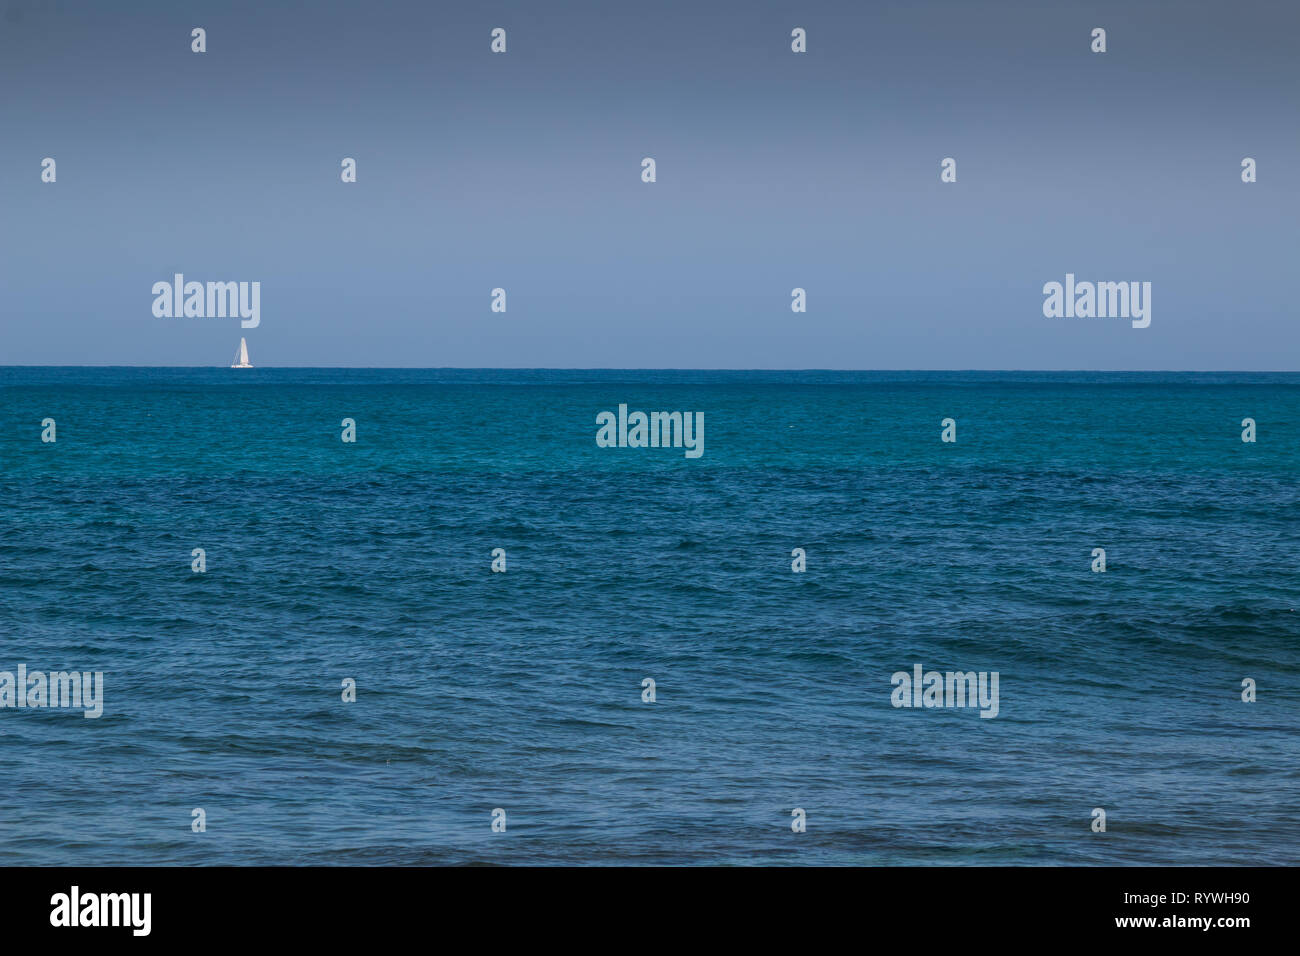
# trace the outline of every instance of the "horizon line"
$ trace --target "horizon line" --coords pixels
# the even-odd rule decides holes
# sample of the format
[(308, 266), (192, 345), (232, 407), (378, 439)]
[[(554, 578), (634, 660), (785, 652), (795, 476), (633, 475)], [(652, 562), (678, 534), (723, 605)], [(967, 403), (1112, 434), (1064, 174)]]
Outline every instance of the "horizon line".
[[(1300, 369), (1197, 368), (1189, 369), (1157, 368), (923, 368), (747, 367), (629, 367), (599, 366), (360, 366), (338, 365), (293, 365), (281, 366), (259, 365), (248, 370), (305, 370), (406, 371), (544, 371), (567, 372), (594, 371), (643, 372), (977, 372), (1132, 374), (1137, 373), (1228, 374), (1300, 374)], [(0, 369), (75, 369), (238, 370), (224, 365), (113, 365), (109, 364), (75, 365), (15, 364), (0, 365)]]

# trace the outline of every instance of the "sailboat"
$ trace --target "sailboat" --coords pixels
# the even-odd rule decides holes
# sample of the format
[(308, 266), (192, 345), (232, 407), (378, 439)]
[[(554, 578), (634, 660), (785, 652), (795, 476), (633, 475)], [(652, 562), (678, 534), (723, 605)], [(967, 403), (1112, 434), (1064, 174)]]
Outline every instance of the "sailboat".
[(246, 338), (241, 337), (240, 345), (234, 363), (230, 368), (252, 368), (253, 366), (249, 363), (249, 359)]

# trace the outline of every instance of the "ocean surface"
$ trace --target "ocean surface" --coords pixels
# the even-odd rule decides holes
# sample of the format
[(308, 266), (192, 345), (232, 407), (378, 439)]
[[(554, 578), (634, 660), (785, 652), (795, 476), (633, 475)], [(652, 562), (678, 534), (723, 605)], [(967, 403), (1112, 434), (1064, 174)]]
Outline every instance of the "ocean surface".
[[(0, 709), (0, 864), (1300, 864), (1300, 374), (920, 373), (0, 368), (0, 380), (0, 669), (103, 671), (104, 716), (66, 709)], [(984, 720), (975, 708), (894, 708), (891, 674), (923, 669), (1000, 673), (999, 715)], [(705, 452), (596, 446), (598, 412), (642, 409), (705, 413)], [(940, 442), (941, 419), (956, 419), (956, 443)], [(1240, 440), (1245, 417), (1258, 421), (1258, 442)], [(1094, 807), (1107, 811), (1107, 832), (1091, 832)], [(805, 548), (807, 571), (792, 573), (792, 549)], [(493, 549), (506, 550), (507, 572), (491, 572)], [(56, 442), (41, 442), (43, 419), (56, 419)], [(341, 441), (343, 418), (355, 419), (356, 443)], [(793, 809), (806, 811), (807, 832), (791, 831)], [(1091, 571), (1096, 547), (1106, 549), (1106, 573)], [(642, 679), (655, 680), (656, 702), (642, 702)], [(1242, 702), (1244, 678), (1256, 681), (1258, 700)], [(206, 572), (192, 571), (194, 548), (205, 549)], [(207, 832), (192, 832), (194, 809), (204, 809)], [(492, 832), (495, 808), (506, 811), (506, 832)]]

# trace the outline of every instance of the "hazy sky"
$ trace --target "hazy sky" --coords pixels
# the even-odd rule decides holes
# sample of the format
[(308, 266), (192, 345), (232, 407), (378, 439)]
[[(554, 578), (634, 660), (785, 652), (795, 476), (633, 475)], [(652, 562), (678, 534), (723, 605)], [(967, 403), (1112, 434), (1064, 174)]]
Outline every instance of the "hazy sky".
[[(571, 2), (357, 2), (0, 0), (0, 364), (228, 365), (244, 333), (255, 365), (542, 367), (1300, 369), (1297, 299), (1300, 194), (1300, 5), (1292, 0), (1070, 2), (661, 0)], [(1125, 319), (1045, 319), (1042, 286), (1070, 272), (1086, 280), (1152, 282), (1152, 325), (1134, 330)], [(151, 286), (179, 272), (194, 281), (261, 281), (261, 326), (244, 332), (236, 319), (154, 318)], [(358, 183), (339, 182), (342, 157), (358, 160)], [(507, 29), (508, 52), (489, 52), (491, 28)], [(808, 30), (808, 53), (790, 52), (794, 26)], [(1242, 184), (1240, 161), (1257, 159), (1259, 182)], [(790, 312), (793, 287), (807, 289), (808, 313)], [(942, 158), (957, 159), (957, 183), (940, 183)], [(1090, 52), (1092, 28), (1106, 28), (1108, 53)], [(492, 288), (507, 289), (508, 312), (490, 312)], [(207, 53), (192, 54), (190, 30), (207, 29)], [(656, 158), (658, 182), (641, 182), (642, 157)], [(41, 183), (41, 159), (57, 160), (57, 183)]]

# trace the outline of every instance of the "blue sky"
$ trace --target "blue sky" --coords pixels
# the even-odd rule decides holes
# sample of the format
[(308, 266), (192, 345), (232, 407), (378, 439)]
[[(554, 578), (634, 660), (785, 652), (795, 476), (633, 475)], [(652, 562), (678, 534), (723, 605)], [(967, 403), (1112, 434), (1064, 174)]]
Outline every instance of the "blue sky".
[[(0, 315), (0, 364), (227, 365), (244, 333), (255, 365), (492, 367), (1300, 369), (1295, 287), (1300, 153), (1300, 5), (1288, 2), (1000, 3), (926, 2), (397, 3), (0, 2)], [(155, 319), (151, 286), (179, 272), (196, 281), (261, 281), (262, 325), (244, 332), (235, 319)], [(1152, 282), (1152, 322), (1044, 319), (1042, 286), (1070, 272), (1086, 280)], [(342, 157), (357, 158), (358, 183), (339, 182)], [(790, 52), (792, 27), (808, 29), (808, 53)], [(807, 289), (808, 313), (790, 312), (791, 288)], [(490, 32), (507, 29), (508, 53), (489, 53)], [(1241, 183), (1240, 160), (1257, 159), (1259, 182)], [(1090, 53), (1090, 31), (1107, 29), (1108, 53)], [(959, 181), (940, 183), (939, 163), (955, 157)], [(207, 29), (207, 53), (190, 52), (192, 27)], [(508, 312), (489, 311), (492, 288), (507, 289)], [(39, 181), (43, 157), (57, 159), (57, 183)], [(643, 156), (656, 158), (658, 182), (640, 182)]]

